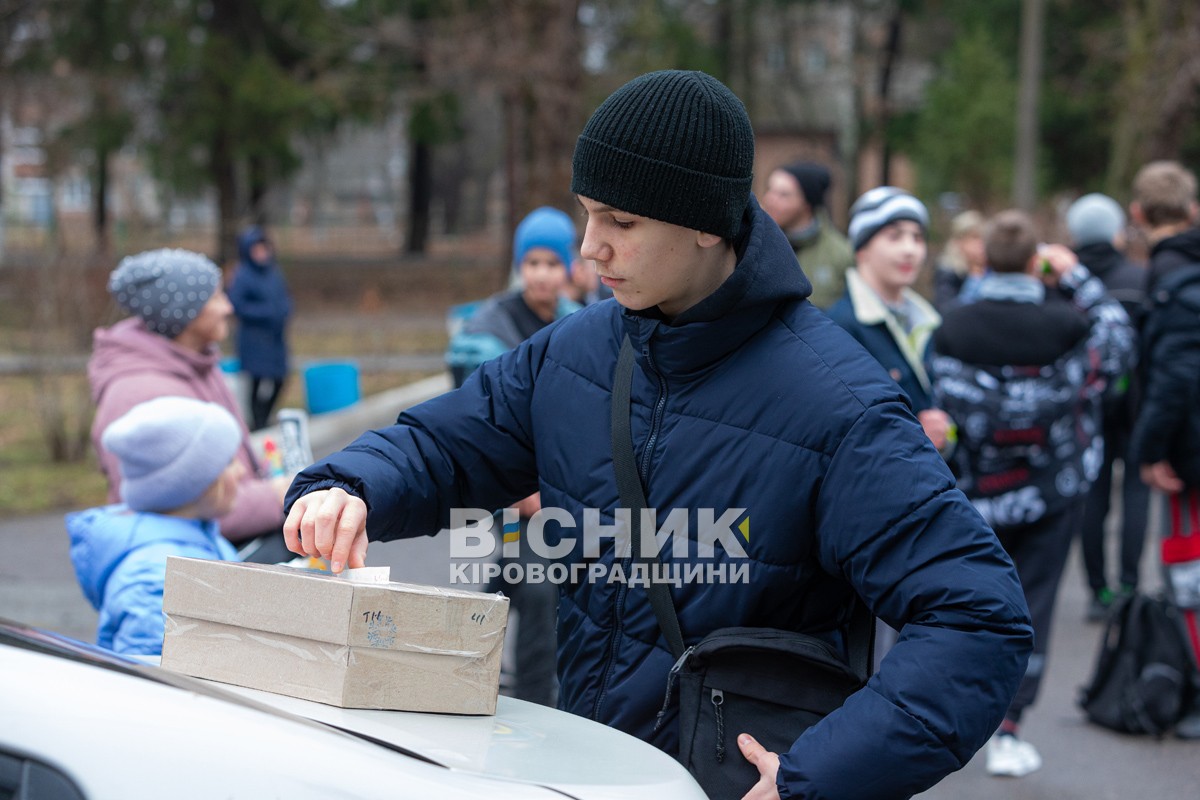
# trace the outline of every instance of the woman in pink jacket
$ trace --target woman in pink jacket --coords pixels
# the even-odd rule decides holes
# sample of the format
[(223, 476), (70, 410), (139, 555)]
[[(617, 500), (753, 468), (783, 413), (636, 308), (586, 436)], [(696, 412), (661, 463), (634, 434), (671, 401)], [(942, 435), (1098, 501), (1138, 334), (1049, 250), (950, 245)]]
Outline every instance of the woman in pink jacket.
[(221, 272), (213, 262), (200, 254), (178, 249), (159, 249), (124, 258), (110, 276), (108, 287), (117, 302), (134, 316), (94, 332), (93, 352), (88, 364), (88, 375), (96, 410), (90, 436), (109, 485), (109, 502), (120, 502), (118, 460), (104, 449), (100, 439), (107, 426), (137, 404), (159, 396), (184, 396), (220, 404), (238, 420), (243, 436), (238, 456), (246, 470), (232, 511), (220, 520), (221, 533), (241, 549), (244, 558), (253, 561), (276, 561), (290, 558), (281, 540), (282, 500), (288, 484), (287, 477), (263, 478), (237, 404), (219, 369), (219, 344), (227, 335), (232, 307), (221, 286)]

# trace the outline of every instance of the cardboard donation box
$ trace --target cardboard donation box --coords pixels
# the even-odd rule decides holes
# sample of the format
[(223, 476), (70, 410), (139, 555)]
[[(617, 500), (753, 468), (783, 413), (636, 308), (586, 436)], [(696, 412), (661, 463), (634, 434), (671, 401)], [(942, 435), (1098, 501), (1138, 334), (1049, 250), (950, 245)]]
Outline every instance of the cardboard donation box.
[(350, 569), (345, 577), (282, 566), (169, 557), (163, 603), (166, 620), (161, 666), (184, 674), (345, 707), (470, 714), (495, 714), (509, 601), (503, 595), (389, 582), (386, 568)]

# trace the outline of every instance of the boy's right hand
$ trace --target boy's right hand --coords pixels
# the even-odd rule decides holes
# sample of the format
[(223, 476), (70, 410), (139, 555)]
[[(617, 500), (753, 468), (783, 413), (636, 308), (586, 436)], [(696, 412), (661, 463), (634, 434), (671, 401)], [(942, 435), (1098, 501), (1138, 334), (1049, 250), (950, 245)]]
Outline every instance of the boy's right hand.
[(1056, 286), (1061, 278), (1072, 271), (1078, 263), (1078, 259), (1070, 249), (1060, 244), (1047, 244), (1038, 246), (1038, 255), (1039, 263), (1043, 263), (1049, 266), (1049, 272), (1041, 272), (1039, 276), (1046, 283), (1051, 286)]
[(286, 546), (293, 552), (311, 557), (320, 557), (328, 559), (332, 573), (340, 573), (346, 566), (357, 568), (364, 566), (368, 542), (366, 532), (367, 507), (363, 500), (338, 488), (314, 491), (295, 500), (283, 527)]
[(1167, 460), (1154, 463), (1141, 465), (1140, 473), (1143, 483), (1166, 494), (1176, 494), (1184, 491), (1185, 485)]

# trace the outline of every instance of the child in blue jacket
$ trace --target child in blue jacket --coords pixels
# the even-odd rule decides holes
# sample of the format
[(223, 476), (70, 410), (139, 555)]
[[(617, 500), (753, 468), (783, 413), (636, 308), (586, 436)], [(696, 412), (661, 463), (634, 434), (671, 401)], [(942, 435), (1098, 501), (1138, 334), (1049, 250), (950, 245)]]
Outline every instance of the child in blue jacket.
[(103, 433), (103, 446), (119, 458), (123, 503), (67, 514), (66, 524), (71, 540), (71, 557), (83, 592), (99, 613), (96, 644), (122, 654), (160, 654), (164, 629), (162, 601), (167, 556), (171, 555), (231, 561), (238, 559), (235, 549), (220, 534), (217, 519), (231, 509), (243, 468), (236, 458), (241, 439), (240, 426), (228, 411), (216, 404), (183, 397), (161, 397), (139, 404), (113, 423)]

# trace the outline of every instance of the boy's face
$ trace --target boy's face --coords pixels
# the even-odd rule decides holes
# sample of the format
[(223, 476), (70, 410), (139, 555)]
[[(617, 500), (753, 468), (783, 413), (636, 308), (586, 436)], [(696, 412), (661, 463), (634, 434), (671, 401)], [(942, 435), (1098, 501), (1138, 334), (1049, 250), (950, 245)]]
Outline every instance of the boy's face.
[(626, 308), (637, 311), (657, 306), (665, 316), (675, 317), (713, 292), (727, 276), (714, 267), (697, 267), (704, 247), (699, 240), (721, 242), (719, 238), (682, 227), (619, 210), (580, 195), (579, 201), (588, 217), (580, 250), (581, 258), (593, 261), (601, 282), (612, 290), (617, 301)]
[(559, 294), (565, 286), (567, 275), (566, 266), (558, 255), (551, 249), (542, 247), (534, 247), (526, 252), (519, 265), (519, 269), (522, 282), (524, 299), (531, 307), (536, 306), (548, 307), (557, 304)]
[(787, 231), (796, 226), (810, 215), (810, 211), (798, 181), (793, 175), (783, 170), (774, 170), (769, 176), (766, 190), (762, 199), (762, 207), (783, 230)]
[(890, 224), (879, 230), (856, 254), (858, 268), (871, 283), (890, 291), (894, 291), (911, 286), (918, 276), (926, 256), (927, 248), (923, 230), (917, 222), (902, 220)]
[(235, 456), (228, 466), (223, 470), (199, 501), (199, 512), (203, 518), (208, 519), (218, 518), (227, 514), (232, 510), (238, 491), (240, 482), (245, 474), (245, 469), (240, 460)]
[(959, 248), (966, 261), (969, 266), (983, 266), (986, 262), (986, 258), (983, 235), (978, 232), (971, 232), (962, 236), (959, 240)]

